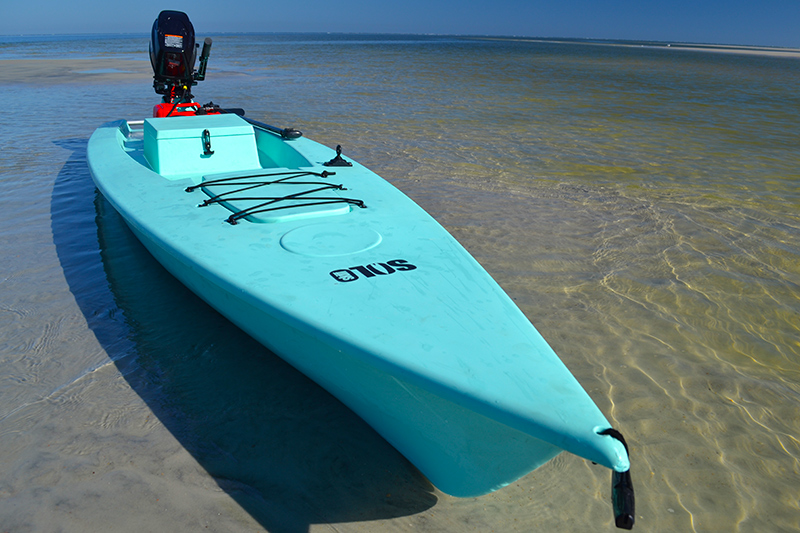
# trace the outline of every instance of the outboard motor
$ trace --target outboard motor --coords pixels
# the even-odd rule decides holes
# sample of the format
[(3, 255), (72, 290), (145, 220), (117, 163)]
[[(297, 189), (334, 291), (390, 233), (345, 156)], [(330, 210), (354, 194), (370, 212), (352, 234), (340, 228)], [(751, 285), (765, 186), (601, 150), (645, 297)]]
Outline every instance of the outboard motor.
[[(188, 114), (189, 110), (177, 109), (182, 104), (193, 104), (192, 99), (191, 88), (204, 78), (212, 41), (209, 37), (205, 39), (200, 58), (200, 70), (194, 70), (198, 46), (195, 42), (195, 35), (193, 26), (186, 14), (178, 11), (162, 11), (155, 21), (152, 29), (150, 45), (150, 57), (154, 75), (154, 89), (157, 94), (163, 95), (163, 104), (156, 106), (153, 116), (167, 116), (173, 114)], [(173, 104), (171, 107), (165, 104)]]

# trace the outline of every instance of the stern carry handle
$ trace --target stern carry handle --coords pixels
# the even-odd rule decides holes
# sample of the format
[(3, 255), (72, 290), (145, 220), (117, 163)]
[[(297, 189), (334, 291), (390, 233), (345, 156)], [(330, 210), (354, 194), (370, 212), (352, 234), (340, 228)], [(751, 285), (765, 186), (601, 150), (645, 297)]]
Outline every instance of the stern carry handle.
[[(631, 530), (635, 521), (635, 499), (632, 481), (630, 473), (630, 468), (624, 472), (618, 472), (612, 469), (612, 503), (614, 511), (615, 521), (616, 528)], [(626, 452), (630, 456), (627, 445), (623, 436), (618, 430), (611, 428), (599, 432), (599, 434), (611, 436), (621, 442), (625, 448)]]

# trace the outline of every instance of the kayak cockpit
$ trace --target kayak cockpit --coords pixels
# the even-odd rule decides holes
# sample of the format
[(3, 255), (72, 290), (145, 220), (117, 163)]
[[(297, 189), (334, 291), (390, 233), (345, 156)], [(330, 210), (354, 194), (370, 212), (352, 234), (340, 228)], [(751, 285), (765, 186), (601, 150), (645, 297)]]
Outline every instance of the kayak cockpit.
[(330, 179), (336, 173), (325, 170), (315, 173), (315, 166), (282, 136), (248, 122), (233, 113), (146, 119), (141, 122), (127, 122), (121, 129), (123, 149), (135, 160), (170, 181), (190, 178), (194, 183), (187, 191), (202, 190), (207, 197), (199, 203), (200, 208), (217, 203), (233, 213), (225, 220), (234, 225), (241, 219), (256, 223), (269, 223), (350, 213), (354, 207), (365, 207), (363, 200), (343, 196), (345, 186)]

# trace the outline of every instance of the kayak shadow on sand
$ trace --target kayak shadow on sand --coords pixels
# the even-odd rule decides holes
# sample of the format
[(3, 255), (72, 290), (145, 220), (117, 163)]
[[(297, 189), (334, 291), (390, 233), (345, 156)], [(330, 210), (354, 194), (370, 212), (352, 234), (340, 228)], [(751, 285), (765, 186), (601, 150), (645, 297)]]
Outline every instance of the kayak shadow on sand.
[[(56, 144), (73, 152), (56, 179), (51, 204), (53, 238), (66, 280), (91, 330), (124, 377), (163, 424), (227, 494), (268, 531), (307, 532), (311, 524), (366, 521), (413, 515), (431, 507), (438, 501), (430, 484), (412, 465), (347, 407), (217, 313), (166, 272), (137, 240), (114, 209), (94, 187), (86, 162), (86, 139), (70, 139)], [(111, 301), (112, 312), (97, 313), (99, 297)], [(121, 329), (134, 344), (133, 354), (119, 339)]]

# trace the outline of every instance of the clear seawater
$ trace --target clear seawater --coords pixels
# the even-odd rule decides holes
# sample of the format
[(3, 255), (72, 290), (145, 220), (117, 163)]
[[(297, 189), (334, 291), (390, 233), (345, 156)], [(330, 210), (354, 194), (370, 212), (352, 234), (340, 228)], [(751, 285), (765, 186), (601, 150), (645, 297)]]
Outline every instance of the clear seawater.
[[(561, 43), (432, 36), (426, 35), (215, 35), (207, 80), (194, 89), (199, 101), (246, 109), (248, 116), (279, 126), (291, 126), (365, 164), (415, 199), (459, 239), (511, 295), (630, 444), (638, 531), (794, 531), (800, 529), (800, 88), (800, 58), (671, 49), (646, 43)], [(460, 500), (440, 493), (353, 413), (207, 307), (159, 267), (94, 188), (86, 164), (86, 142), (95, 128), (111, 119), (148, 117), (156, 100), (148, 73), (147, 34), (118, 36), (0, 38), (0, 199), (0, 531), (388, 531), (601, 531), (613, 529), (607, 470), (566, 454), (491, 496)]]

